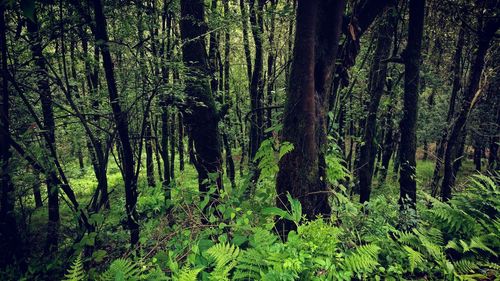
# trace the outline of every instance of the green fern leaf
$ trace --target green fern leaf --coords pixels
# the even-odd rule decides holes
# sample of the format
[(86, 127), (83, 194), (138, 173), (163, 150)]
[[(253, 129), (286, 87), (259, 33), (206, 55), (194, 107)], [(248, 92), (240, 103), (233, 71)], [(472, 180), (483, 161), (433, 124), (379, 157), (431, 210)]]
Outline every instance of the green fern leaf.
[(64, 278), (63, 281), (82, 281), (86, 280), (86, 274), (83, 267), (82, 256), (83, 255), (79, 254), (72, 264)]

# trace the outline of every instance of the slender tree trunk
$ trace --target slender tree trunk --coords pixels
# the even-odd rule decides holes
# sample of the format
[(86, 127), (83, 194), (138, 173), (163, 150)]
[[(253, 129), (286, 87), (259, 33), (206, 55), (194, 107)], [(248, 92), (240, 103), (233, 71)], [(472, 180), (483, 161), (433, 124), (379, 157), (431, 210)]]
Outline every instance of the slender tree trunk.
[[(230, 107), (233, 103), (230, 93), (230, 32), (226, 29), (225, 35), (224, 58), (223, 72), (224, 82), (224, 87), (225, 101)], [(226, 153), (226, 168), (227, 172), (232, 188), (236, 188), (235, 177), (235, 166), (234, 161), (232, 155), (231, 142), (232, 136), (226, 132), (222, 132), (223, 140)], [(229, 4), (229, 0), (223, 0), (224, 12), (225, 18), (230, 16)], [(230, 118), (228, 116), (225, 121), (227, 128), (231, 126)]]
[(260, 109), (263, 107), (263, 92), (264, 88), (263, 73), (263, 14), (264, 0), (250, 0), (250, 20), (252, 28), (252, 32), (255, 44), (255, 56), (254, 65), (250, 87), (250, 98), (251, 104), (250, 109), (251, 113), (250, 120), (249, 164), (250, 163), (252, 174), (252, 180), (254, 183), (258, 180), (260, 173), (254, 160), (255, 155), (264, 137), (263, 128), (264, 130), (263, 115), (263, 110)]
[[(470, 70), (468, 86), (463, 99), (460, 111), (451, 127), (445, 151), (444, 166), (444, 174), (441, 189), (441, 196), (443, 201), (449, 200), (452, 194), (451, 190), (455, 182), (455, 173), (453, 165), (456, 158), (459, 154), (455, 152), (461, 149), (456, 145), (459, 145), (459, 138), (466, 124), (470, 112), (474, 105), (476, 100), (483, 90), (480, 86), (480, 82), (485, 62), (485, 58), (491, 42), (500, 24), (500, 20), (496, 18), (487, 19), (481, 28), (478, 40), (478, 46), (475, 52), (475, 58)], [(482, 18), (477, 21), (482, 22)]]
[[(52, 96), (49, 82), (47, 74), (48, 73), (44, 58), (43, 59), (41, 40), (39, 33), (39, 25), (36, 13), (33, 14), (33, 21), (28, 19), (28, 29), (32, 43), (31, 48), (32, 54), (35, 64), (36, 69), (37, 85), (40, 96), (43, 118), (43, 124), (45, 132), (47, 136), (47, 141), (46, 146), (49, 151), (52, 146), (55, 150), (55, 123), (52, 103)], [(59, 188), (55, 182), (57, 177), (56, 172), (54, 166), (46, 177), (46, 182), (48, 193), (48, 202), (49, 216), (48, 229), (45, 253), (52, 255), (57, 251), (58, 247), (60, 218), (59, 215), (59, 201), (58, 197), (59, 193)]]
[[(389, 163), (393, 153), (394, 147), (394, 137), (393, 118), (393, 114), (394, 108), (391, 103), (388, 108), (385, 117), (385, 134), (383, 142), (381, 165), (380, 179), (380, 183), (384, 183), (386, 179), (387, 174), (389, 167)], [(393, 86), (392, 81), (387, 81), (387, 91), (392, 100), (394, 100)]]
[(9, 172), (9, 164), (12, 153), (8, 144), (10, 139), (10, 128), (9, 111), (10, 107), (9, 98), (7, 56), (7, 50), (6, 35), (7, 29), (4, 15), (5, 13), (5, 2), (0, 5), (0, 46), (1, 52), (0, 56), (1, 64), (1, 85), (0, 108), (0, 126), (2, 129), (0, 132), (0, 167), (0, 247), (0, 269), (4, 269), (7, 266), (22, 261), (23, 253), (23, 245), (21, 240), (15, 213), (15, 190)]
[(171, 115), (170, 138), (170, 175), (172, 179), (175, 179), (175, 155), (176, 145), (177, 143), (175, 139), (176, 125), (175, 127), (176, 121), (176, 114), (174, 110)]
[[(194, 145), (194, 164), (197, 169), (200, 195), (205, 196), (208, 191), (211, 184), (209, 180), (215, 178), (214, 183), (217, 189), (209, 201), (207, 208), (216, 206), (219, 190), (223, 188), (222, 179), (222, 159), (220, 150), (218, 124), (220, 117), (215, 107), (215, 103), (212, 95), (208, 78), (210, 75), (210, 69), (203, 36), (206, 32), (206, 27), (204, 19), (204, 4), (203, 0), (181, 0), (181, 20), (180, 24), (181, 36), (183, 41), (182, 50), (183, 61), (187, 69), (187, 73), (185, 83), (185, 89), (188, 96), (188, 102), (190, 106), (190, 113), (184, 117), (190, 128), (190, 132)], [(210, 177), (209, 174), (216, 175)]]
[(429, 150), (429, 146), (427, 140), (424, 140), (423, 143), (423, 155), (422, 159), (423, 161), (427, 161), (428, 159)]
[(249, 89), (252, 79), (252, 67), (251, 54), (249, 41), (248, 28), (248, 17), (246, 5), (245, 0), (241, 0), (239, 1), (242, 19), (242, 23), (243, 41), (245, 57), (247, 68), (247, 74), (249, 86)]
[(375, 50), (371, 71), (369, 85), (369, 91), (371, 96), (368, 108), (367, 117), (364, 126), (364, 132), (360, 149), (358, 168), (357, 166), (360, 191), (360, 202), (363, 203), (370, 200), (372, 176), (373, 178), (373, 168), (376, 155), (372, 153), (376, 148), (375, 140), (377, 124), (377, 114), (380, 101), (384, 91), (385, 83), (387, 72), (387, 62), (382, 61), (390, 55), (392, 39), (390, 31), (393, 30), (394, 20), (393, 9), (386, 10), (386, 16), (382, 18), (378, 30), (378, 35), (377, 46)]
[(161, 154), (163, 161), (163, 176), (164, 180), (162, 184), (163, 188), (165, 192), (165, 200), (171, 200), (171, 187), (170, 160), (168, 151), (169, 149), (169, 135), (168, 120), (169, 118), (168, 109), (166, 106), (162, 106), (161, 121)]
[(101, 0), (93, 0), (96, 24), (95, 35), (96, 42), (100, 43), (99, 47), (102, 56), (105, 75), (107, 82), (109, 99), (121, 146), (123, 155), (122, 163), (126, 202), (125, 206), (127, 217), (127, 223), (130, 233), (130, 242), (133, 247), (139, 242), (139, 227), (136, 207), (137, 201), (137, 179), (134, 170), (134, 157), (130, 140), (129, 134), (127, 113), (122, 110), (114, 73), (114, 67), (108, 45), (109, 43), (106, 19), (103, 10)]
[(34, 177), (35, 177), (33, 185), (33, 190), (35, 202), (35, 207), (38, 208), (42, 207), (43, 205), (41, 193), (41, 184), (40, 173), (36, 171), (33, 171)]
[(475, 168), (476, 171), (479, 172), (481, 171), (481, 160), (483, 151), (481, 147), (477, 146), (474, 146), (474, 153), (473, 157)]
[[(267, 64), (267, 106), (271, 107), (273, 103), (274, 82), (276, 78), (275, 76), (275, 72), (274, 68), (275, 64), (275, 56), (276, 49), (275, 42), (275, 15), (276, 11), (277, 0), (270, 0), (271, 6), (271, 13), (269, 37), (269, 43), (270, 49), (268, 53)], [(266, 127), (268, 128), (272, 127), (272, 110), (270, 107), (267, 111), (266, 121), (267, 121)], [(270, 131), (266, 137), (270, 137), (273, 135)]]
[(182, 113), (179, 112), (178, 117), (178, 144), (179, 164), (179, 169), (181, 172), (184, 171), (184, 127), (183, 122), (184, 124)]
[(148, 186), (152, 187), (156, 186), (155, 179), (155, 178), (153, 155), (152, 133), (150, 118), (148, 116), (145, 121), (146, 122), (145, 127), (145, 139), (146, 161), (146, 170)]
[[(453, 58), (452, 70), (453, 76), (453, 82), (452, 89), (450, 97), (448, 113), (447, 114), (446, 123), (449, 124), (453, 117), (455, 110), (456, 101), (458, 93), (461, 87), (461, 65), (462, 51), (464, 46), (465, 36), (465, 30), (463, 25), (460, 29)], [(436, 152), (436, 162), (434, 170), (433, 175), (431, 186), (431, 196), (436, 197), (438, 193), (439, 179), (440, 181), (444, 154), (447, 142), (448, 128), (445, 128), (437, 145)]]
[(400, 124), (401, 137), (400, 146), (400, 176), (399, 180), (400, 186), (400, 197), (399, 202), (402, 209), (407, 207), (416, 209), (416, 161), (415, 157), (416, 151), (416, 123), (418, 106), (419, 84), (420, 77), (419, 73), (420, 67), (422, 38), (424, 21), (424, 16), (425, 0), (410, 0), (409, 10), (408, 42), (406, 47), (405, 66), (404, 97), (403, 117)]

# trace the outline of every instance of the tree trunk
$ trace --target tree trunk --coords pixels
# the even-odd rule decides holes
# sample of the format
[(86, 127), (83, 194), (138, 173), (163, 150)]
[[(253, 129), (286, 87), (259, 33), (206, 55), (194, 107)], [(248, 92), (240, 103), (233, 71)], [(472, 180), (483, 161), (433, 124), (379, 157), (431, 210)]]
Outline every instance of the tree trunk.
[(125, 206), (127, 217), (127, 223), (130, 233), (130, 242), (133, 247), (139, 242), (139, 227), (136, 207), (137, 203), (137, 179), (134, 170), (134, 157), (130, 140), (129, 134), (127, 112), (122, 110), (114, 73), (114, 67), (108, 45), (109, 43), (106, 19), (103, 10), (101, 0), (94, 0), (93, 2), (95, 13), (96, 28), (94, 32), (96, 42), (100, 42), (99, 47), (103, 60), (103, 65), (108, 88), (109, 99), (121, 146), (123, 155), (122, 164), (126, 201)]
[[(345, 1), (323, 1), (315, 0), (309, 1), (299, 0), (298, 4), (294, 53), (287, 94), (287, 101), (285, 107), (282, 139), (294, 145), (294, 149), (283, 157), (280, 162), (276, 185), (278, 197), (276, 202), (277, 206), (286, 210), (290, 208), (286, 197), (287, 193), (301, 202), (304, 214), (308, 219), (312, 219), (319, 215), (329, 216), (331, 211), (328, 201), (328, 190), (326, 184), (325, 169), (323, 155), (326, 151), (326, 110), (328, 103), (329, 88), (333, 74), (333, 67), (339, 39)], [(277, 223), (277, 231), (284, 237), (295, 227), (290, 221), (282, 220)]]
[(386, 16), (382, 18), (378, 28), (378, 38), (371, 69), (369, 84), (369, 91), (371, 96), (368, 108), (367, 117), (364, 126), (364, 133), (360, 150), (358, 165), (358, 174), (360, 193), (360, 202), (363, 203), (370, 200), (372, 176), (373, 178), (373, 168), (376, 155), (372, 152), (376, 149), (375, 139), (377, 124), (377, 114), (380, 101), (384, 91), (385, 83), (387, 72), (387, 62), (382, 61), (390, 55), (392, 39), (391, 32), (394, 27), (394, 11), (390, 9), (386, 11)]
[(252, 180), (254, 183), (258, 180), (260, 172), (257, 167), (257, 163), (254, 163), (254, 157), (264, 137), (263, 128), (264, 130), (263, 114), (263, 110), (260, 109), (263, 107), (263, 92), (264, 88), (263, 73), (263, 15), (264, 0), (250, 0), (250, 20), (252, 28), (252, 32), (255, 44), (255, 57), (251, 82), (250, 85), (250, 99), (251, 103), (250, 108), (251, 113), (250, 122), (249, 162), (252, 174)]
[(38, 208), (42, 207), (43, 205), (40, 187), (41, 187), (41, 184), (40, 173), (36, 171), (33, 171), (34, 177), (35, 177), (33, 185), (33, 190), (35, 202), (35, 207)]
[(0, 269), (4, 269), (7, 266), (22, 261), (23, 253), (23, 247), (19, 232), (15, 214), (15, 190), (9, 172), (9, 162), (12, 154), (9, 146), (10, 130), (9, 109), (10, 107), (9, 98), (7, 55), (6, 31), (7, 29), (4, 15), (5, 13), (5, 5), (3, 2), (0, 6), (0, 20), (1, 78), (0, 117), (0, 126), (2, 129), (0, 132), (0, 167), (0, 222)]
[[(224, 58), (224, 75), (223, 73), (224, 81), (224, 90), (225, 98), (224, 102), (231, 106), (233, 105), (232, 99), (230, 93), (230, 32), (226, 30), (225, 35)], [(226, 132), (222, 132), (223, 140), (226, 153), (226, 169), (232, 188), (236, 188), (235, 177), (235, 166), (234, 161), (232, 155), (232, 151), (231, 144), (232, 136)], [(229, 0), (223, 0), (224, 12), (224, 16), (226, 17), (230, 16), (229, 4)], [(231, 121), (229, 117), (227, 117), (225, 122), (228, 128), (231, 126)]]
[[(387, 174), (389, 167), (389, 163), (393, 153), (394, 147), (394, 135), (393, 120), (392, 122), (393, 117), (394, 109), (391, 102), (388, 108), (385, 117), (385, 134), (383, 142), (381, 165), (380, 180), (379, 180), (381, 184), (385, 182)], [(387, 81), (387, 91), (392, 101), (394, 99), (393, 86), (392, 81)]]
[(416, 161), (415, 157), (416, 151), (416, 123), (418, 107), (419, 83), (420, 77), (419, 72), (420, 68), (422, 36), (423, 32), (425, 0), (410, 0), (409, 9), (408, 41), (406, 49), (406, 54), (404, 59), (405, 65), (404, 98), (403, 117), (400, 124), (401, 139), (400, 144), (400, 176), (399, 180), (400, 186), (400, 194), (399, 203), (402, 209), (407, 207), (416, 209)]
[(184, 131), (183, 118), (182, 113), (179, 112), (178, 117), (178, 144), (179, 164), (179, 169), (181, 172), (184, 171)]
[[(273, 104), (274, 81), (276, 80), (275, 73), (275, 56), (276, 49), (275, 42), (275, 14), (276, 10), (277, 0), (270, 0), (271, 6), (271, 13), (270, 25), (269, 38), (269, 47), (270, 49), (268, 53), (267, 64), (267, 106), (271, 107)], [(272, 128), (272, 110), (270, 107), (267, 111), (266, 122), (267, 120), (266, 128)], [(270, 137), (273, 135), (270, 131), (266, 137)]]
[[(206, 32), (206, 26), (204, 20), (204, 4), (203, 0), (181, 0), (181, 20), (180, 24), (181, 36), (184, 43), (182, 46), (182, 55), (184, 63), (187, 68), (187, 73), (185, 81), (185, 90), (188, 96), (188, 103), (190, 107), (190, 113), (184, 116), (187, 123), (190, 127), (190, 133), (194, 146), (194, 164), (197, 169), (200, 195), (203, 196), (208, 192), (211, 185), (210, 179), (214, 179), (214, 183), (217, 189), (210, 200), (207, 208), (216, 206), (219, 190), (223, 188), (222, 179), (222, 159), (220, 150), (218, 129), (219, 115), (215, 107), (215, 103), (212, 95), (208, 78), (210, 77), (210, 69), (205, 48), (204, 35)], [(208, 174), (213, 174), (210, 178)]]
[(477, 146), (474, 146), (474, 155), (473, 157), (475, 168), (476, 171), (479, 172), (481, 171), (481, 160), (483, 151), (482, 151), (481, 147)]
[[(464, 46), (465, 36), (465, 28), (463, 25), (461, 26), (457, 40), (455, 52), (453, 58), (452, 70), (453, 76), (453, 82), (446, 122), (448, 124), (450, 123), (454, 115), (457, 96), (459, 91), (461, 87), (461, 65), (462, 51)], [(439, 181), (441, 177), (441, 170), (443, 162), (443, 159), (447, 141), (448, 129), (449, 128), (445, 128), (437, 146), (436, 153), (436, 162), (433, 174), (431, 186), (431, 194), (433, 197), (437, 197), (438, 191)]]
[[(475, 58), (470, 71), (468, 86), (463, 99), (460, 111), (451, 127), (445, 151), (444, 166), (444, 173), (441, 191), (441, 196), (443, 201), (448, 201), (451, 197), (451, 190), (455, 182), (455, 174), (453, 165), (454, 159), (455, 161), (454, 153), (458, 148), (457, 146), (459, 137), (464, 128), (468, 118), (468, 116), (477, 98), (481, 93), (483, 89), (480, 86), (481, 75), (485, 64), (485, 58), (491, 42), (499, 26), (500, 22), (498, 18), (493, 17), (493, 18), (487, 20), (481, 28), (478, 40), (478, 46), (475, 52)], [(482, 23), (482, 18), (477, 21)]]
[[(49, 81), (47, 74), (48, 72), (42, 52), (42, 45), (39, 33), (39, 25), (36, 13), (34, 13), (33, 20), (27, 20), (29, 33), (31, 41), (31, 50), (36, 69), (37, 86), (40, 98), (42, 109), (44, 131), (46, 135), (46, 146), (48, 150), (55, 149), (55, 123), (52, 103), (52, 96)], [(46, 182), (48, 193), (48, 207), (49, 211), (48, 220), (48, 229), (45, 253), (52, 255), (58, 250), (59, 228), (60, 221), (59, 212), (59, 201), (58, 197), (59, 193), (56, 182), (57, 175), (53, 166), (48, 175), (46, 175)]]
[(155, 179), (154, 165), (153, 156), (152, 132), (151, 126), (150, 117), (148, 116), (145, 121), (145, 139), (146, 161), (146, 170), (148, 186), (152, 187), (156, 186)]
[(248, 18), (246, 5), (245, 0), (241, 0), (239, 1), (242, 19), (242, 25), (243, 41), (245, 57), (247, 68), (247, 74), (249, 86), (249, 89), (252, 79), (252, 67), (251, 54), (249, 41), (248, 28)]
[(176, 114), (174, 110), (171, 111), (173, 111), (171, 115), (170, 138), (170, 175), (172, 179), (175, 179), (175, 157), (176, 143), (177, 143), (175, 139), (176, 125), (175, 127), (176, 121)]

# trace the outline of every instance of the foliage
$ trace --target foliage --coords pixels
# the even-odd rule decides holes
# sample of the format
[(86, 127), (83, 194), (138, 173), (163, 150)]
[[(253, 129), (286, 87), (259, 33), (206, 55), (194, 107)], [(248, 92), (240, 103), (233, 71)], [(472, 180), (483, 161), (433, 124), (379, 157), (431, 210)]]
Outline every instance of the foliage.
[[(478, 175), (471, 178), (469, 189), (457, 195), (448, 203), (443, 203), (422, 192), (419, 204), (420, 216), (415, 218), (417, 224), (410, 230), (398, 230), (398, 210), (395, 204), (388, 204), (381, 195), (367, 205), (352, 203), (346, 204), (341, 199), (335, 203), (345, 205), (335, 209), (344, 211), (337, 218), (330, 220), (303, 221), (294, 217), (300, 218), (300, 203), (290, 197), (293, 208), (291, 213), (269, 208), (262, 209), (261, 219), (275, 215), (292, 218), (299, 227), (288, 235), (287, 241), (282, 241), (275, 233), (272, 227), (263, 227), (251, 221), (246, 222), (251, 228), (245, 228), (238, 224), (230, 225), (221, 222), (221, 231), (206, 230), (199, 233), (186, 258), (177, 262), (182, 253), (175, 254), (175, 239), (170, 246), (172, 250), (168, 254), (165, 271), (171, 274), (156, 271), (160, 263), (140, 267), (135, 261), (117, 259), (111, 263), (110, 268), (101, 274), (101, 280), (150, 280), (152, 271), (159, 276), (176, 280), (317, 280), (386, 279), (390, 280), (424, 278), (439, 280), (475, 280), (497, 275), (500, 271), (497, 261), (500, 244), (498, 216), (499, 204), (498, 178)], [(71, 267), (67, 276), (84, 276), (80, 256)], [(229, 239), (228, 233), (234, 238)]]

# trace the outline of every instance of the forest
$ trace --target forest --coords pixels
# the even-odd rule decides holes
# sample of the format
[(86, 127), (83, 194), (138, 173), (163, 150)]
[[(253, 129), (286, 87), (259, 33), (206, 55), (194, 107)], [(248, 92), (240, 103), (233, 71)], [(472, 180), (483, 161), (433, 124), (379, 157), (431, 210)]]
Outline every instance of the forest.
[(500, 0), (0, 0), (0, 280), (117, 280), (178, 280), (500, 280)]

